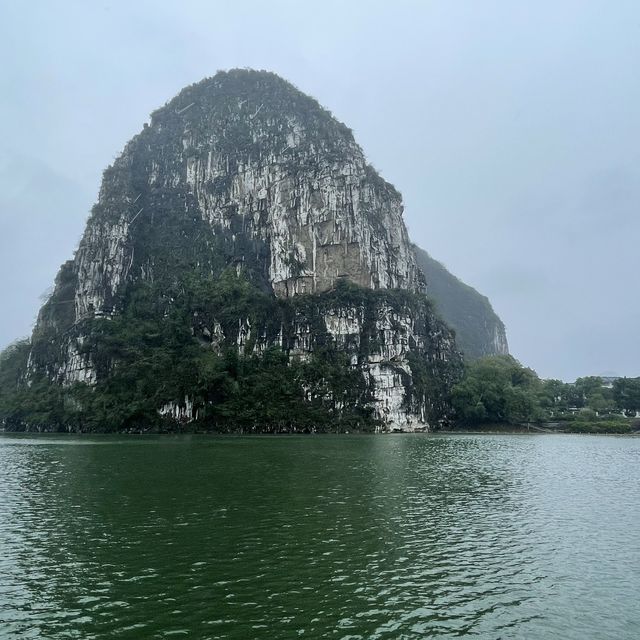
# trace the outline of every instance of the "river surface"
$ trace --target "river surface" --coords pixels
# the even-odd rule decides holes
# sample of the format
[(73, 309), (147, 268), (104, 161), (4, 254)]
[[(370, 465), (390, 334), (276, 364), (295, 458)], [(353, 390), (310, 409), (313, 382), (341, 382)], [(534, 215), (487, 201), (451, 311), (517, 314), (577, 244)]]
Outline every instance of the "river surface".
[(434, 435), (255, 437), (72, 437), (0, 437), (0, 638), (91, 639), (129, 638), (250, 639), (323, 638), (362, 639), (443, 638), (620, 640), (640, 638), (640, 438), (565, 435)]

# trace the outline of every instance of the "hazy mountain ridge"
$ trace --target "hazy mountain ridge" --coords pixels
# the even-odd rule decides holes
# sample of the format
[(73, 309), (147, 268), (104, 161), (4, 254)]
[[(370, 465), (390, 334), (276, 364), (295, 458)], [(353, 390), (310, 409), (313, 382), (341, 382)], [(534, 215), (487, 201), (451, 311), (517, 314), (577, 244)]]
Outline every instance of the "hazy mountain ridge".
[(509, 352), (505, 326), (493, 309), (488, 298), (450, 273), (443, 264), (434, 259), (424, 250), (414, 245), (418, 265), (422, 270), (427, 280), (429, 297), (435, 302), (437, 310), (443, 319), (456, 333), (456, 341), (466, 359), (474, 359), (491, 355), (507, 355)]

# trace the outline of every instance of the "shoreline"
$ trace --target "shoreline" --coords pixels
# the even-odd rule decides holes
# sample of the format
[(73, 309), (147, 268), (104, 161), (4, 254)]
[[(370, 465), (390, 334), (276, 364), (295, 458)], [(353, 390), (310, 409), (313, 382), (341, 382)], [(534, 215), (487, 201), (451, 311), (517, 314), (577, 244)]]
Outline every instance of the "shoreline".
[(0, 429), (0, 436), (35, 437), (53, 437), (57, 436), (70, 437), (178, 437), (188, 436), (209, 437), (268, 437), (272, 438), (298, 436), (310, 437), (317, 436), (411, 436), (494, 435), (555, 435), (640, 436), (640, 431), (623, 431), (617, 432), (593, 430), (589, 431), (550, 429), (512, 425), (485, 425), (487, 426), (452, 428), (429, 431), (387, 431), (383, 432), (363, 431), (332, 431), (314, 432), (292, 431), (273, 432), (267, 431), (246, 432), (236, 431), (223, 432), (207, 431), (124, 431), (107, 432), (71, 431), (12, 431)]

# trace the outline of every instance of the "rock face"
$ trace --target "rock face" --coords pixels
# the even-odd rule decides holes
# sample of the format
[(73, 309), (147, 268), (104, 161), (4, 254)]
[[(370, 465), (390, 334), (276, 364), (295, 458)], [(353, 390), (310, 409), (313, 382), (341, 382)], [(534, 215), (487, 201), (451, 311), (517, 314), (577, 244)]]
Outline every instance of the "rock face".
[(170, 214), (164, 203), (171, 195), (180, 201), (183, 210), (205, 222), (213, 232), (229, 236), (236, 260), (259, 263), (265, 281), (279, 297), (329, 290), (341, 276), (364, 287), (421, 290), (420, 278), (403, 220), (401, 196), (368, 165), (350, 130), (336, 121), (315, 102), (272, 74), (239, 71), (217, 76), (186, 89), (152, 116), (151, 124), (126, 147), (122, 155), (106, 173), (99, 200), (79, 248), (77, 258), (76, 320), (91, 314), (108, 314), (118, 310), (118, 293), (134, 268), (133, 224)]
[(435, 302), (436, 308), (445, 322), (455, 330), (457, 343), (466, 358), (470, 360), (491, 355), (509, 355), (505, 325), (494, 311), (488, 299), (477, 291), (454, 276), (440, 263), (419, 247), (415, 247), (417, 262), (429, 284), (429, 296)]
[[(154, 288), (163, 314), (192, 294), (187, 285), (194, 277), (215, 279), (229, 269), (278, 303), (278, 319), (258, 320), (251, 308), (224, 324), (222, 307), (198, 314), (196, 302), (191, 307), (190, 333), (206, 348), (221, 354), (231, 345), (243, 356), (259, 355), (274, 345), (285, 351), (291, 361), (310, 359), (329, 341), (332, 349), (348, 356), (350, 371), (358, 371), (367, 389), (360, 401), (371, 409), (380, 429), (425, 429), (448, 414), (444, 398), (460, 361), (452, 335), (424, 300), (424, 281), (403, 223), (401, 195), (368, 165), (350, 130), (314, 101), (277, 76), (264, 72), (233, 70), (192, 85), (152, 115), (151, 123), (127, 144), (121, 156), (105, 172), (99, 196), (74, 259), (61, 267), (53, 296), (41, 311), (34, 332), (27, 378), (45, 377), (66, 387), (76, 382), (99, 385), (118, 369), (117, 357), (100, 365), (92, 337), (105, 323), (131, 313), (133, 301), (141, 287)], [(202, 407), (186, 394), (166, 400), (157, 411), (176, 420), (195, 420)], [(432, 381), (419, 387), (416, 382), (417, 368)], [(377, 293), (374, 297), (357, 294), (359, 288)]]

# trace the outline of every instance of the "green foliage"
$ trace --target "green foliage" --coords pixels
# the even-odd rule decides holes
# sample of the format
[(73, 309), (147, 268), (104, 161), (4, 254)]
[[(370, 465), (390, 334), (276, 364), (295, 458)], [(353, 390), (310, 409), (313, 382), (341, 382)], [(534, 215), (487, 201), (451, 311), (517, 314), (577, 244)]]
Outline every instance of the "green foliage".
[(467, 364), (464, 379), (453, 390), (453, 402), (459, 424), (470, 425), (495, 423), (500, 424), (514, 424), (533, 421), (558, 423), (563, 431), (582, 433), (628, 433), (637, 430), (640, 426), (621, 415), (624, 410), (633, 416), (640, 408), (640, 396), (634, 395), (640, 388), (640, 378), (630, 379), (622, 378), (614, 382), (613, 389), (607, 388), (600, 377), (580, 377), (573, 383), (565, 383), (559, 380), (539, 380), (533, 371), (523, 367), (509, 356), (486, 357)]
[(637, 430), (635, 426), (628, 421), (610, 420), (596, 420), (592, 419), (587, 421), (582, 420), (569, 422), (562, 431), (570, 433), (603, 434), (627, 434), (632, 433)]
[(537, 396), (541, 383), (533, 370), (523, 367), (512, 356), (489, 356), (467, 363), (463, 379), (453, 388), (452, 401), (458, 419), (462, 424), (505, 423), (515, 423), (535, 421), (541, 414)]
[(612, 390), (604, 386), (601, 378), (592, 376), (579, 378), (573, 383), (565, 383), (558, 380), (544, 380), (539, 398), (541, 406), (547, 413), (549, 418), (558, 418), (569, 412), (588, 412), (582, 414), (595, 417), (617, 411), (617, 404)]
[[(8, 429), (80, 430), (84, 431), (163, 430), (183, 427), (158, 413), (163, 406), (193, 404), (197, 419), (189, 428), (215, 431), (370, 430), (376, 426), (367, 404), (371, 393), (361, 372), (350, 366), (348, 355), (338, 350), (328, 334), (314, 333), (313, 353), (307, 361), (290, 361), (288, 353), (292, 318), (320, 319), (323, 307), (357, 300), (366, 305), (382, 298), (345, 285), (326, 296), (311, 296), (307, 299), (278, 300), (259, 291), (234, 269), (227, 269), (217, 277), (205, 277), (193, 272), (183, 278), (179, 291), (142, 281), (128, 288), (121, 313), (111, 318), (94, 318), (75, 328), (85, 338), (75, 345), (80, 354), (90, 359), (99, 379), (94, 386), (78, 383), (66, 388), (48, 380), (46, 375), (34, 376), (30, 387), (20, 383), (31, 344), (23, 342), (1, 355), (0, 377), (7, 392), (1, 396), (0, 418)], [(205, 339), (204, 327), (220, 326), (223, 340), (215, 346)], [(251, 328), (240, 351), (237, 344), (239, 322)], [(281, 334), (284, 346), (271, 346)]]
[(28, 339), (23, 339), (13, 343), (0, 353), (0, 425), (8, 420), (13, 421), (19, 421), (22, 400), (20, 390), (26, 370), (31, 343)]
[(31, 344), (29, 339), (22, 339), (14, 342), (0, 353), (0, 393), (15, 389), (18, 385), (25, 371)]
[(408, 360), (411, 371), (411, 380), (409, 386), (410, 396), (415, 405), (424, 406), (427, 413), (426, 417), (428, 422), (433, 425), (438, 425), (448, 421), (450, 413), (451, 393), (452, 386), (461, 381), (464, 369), (462, 361), (456, 358), (445, 359), (435, 358), (426, 358), (424, 354), (413, 351), (408, 354)]
[(565, 411), (568, 409), (569, 405), (566, 392), (567, 388), (566, 383), (556, 379), (546, 379), (541, 382), (541, 387), (538, 398), (542, 409), (548, 415)]
[(623, 410), (634, 414), (640, 411), (640, 378), (620, 378), (614, 381), (612, 393), (614, 399), (617, 406)]

